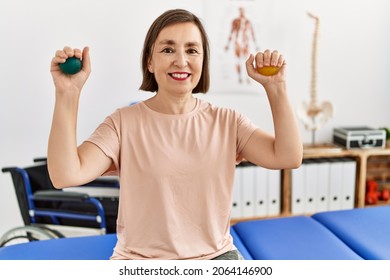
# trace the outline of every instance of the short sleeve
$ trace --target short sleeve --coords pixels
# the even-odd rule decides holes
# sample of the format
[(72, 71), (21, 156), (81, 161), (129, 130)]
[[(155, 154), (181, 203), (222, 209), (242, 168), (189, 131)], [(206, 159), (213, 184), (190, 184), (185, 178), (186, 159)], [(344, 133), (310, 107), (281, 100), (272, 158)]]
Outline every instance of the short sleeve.
[(256, 127), (251, 121), (251, 120), (242, 114), (238, 112), (237, 125), (237, 155), (240, 155), (245, 146), (253, 132), (255, 131)]
[(106, 174), (104, 175), (116, 175), (119, 170), (120, 146), (121, 139), (120, 138), (120, 113), (118, 109), (116, 112), (106, 118), (96, 129), (86, 141), (94, 144), (100, 148), (106, 155), (108, 157), (112, 159), (116, 168), (114, 173)]

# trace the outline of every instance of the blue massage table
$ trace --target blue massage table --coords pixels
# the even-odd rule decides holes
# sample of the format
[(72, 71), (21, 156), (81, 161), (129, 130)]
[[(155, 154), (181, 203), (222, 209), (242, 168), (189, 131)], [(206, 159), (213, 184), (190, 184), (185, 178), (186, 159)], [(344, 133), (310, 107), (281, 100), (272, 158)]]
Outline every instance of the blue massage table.
[(65, 238), (54, 239), (38, 241), (7, 246), (0, 248), (0, 260), (108, 260), (113, 253), (113, 249), (117, 241), (116, 234), (112, 233), (112, 234), (89, 236)]
[(297, 216), (295, 217), (276, 218), (267, 220), (258, 220), (241, 222), (234, 225), (233, 227), (245, 247), (253, 258), (259, 260), (345, 260), (343, 259), (357, 260), (362, 258), (356, 253), (324, 226), (312, 218), (305, 216)]
[[(324, 212), (315, 214), (311, 216), (296, 216), (258, 220), (244, 221), (231, 226), (231, 233), (235, 245), (246, 260), (352, 260), (373, 259), (390, 260), (390, 206), (374, 207)], [(105, 234), (107, 235), (53, 239), (13, 245), (0, 248), (0, 260), (108, 260), (112, 254), (117, 240), (115, 234)]]
[[(113, 253), (113, 249), (117, 241), (116, 234), (105, 234), (107, 235), (102, 235), (78, 237), (65, 238), (45, 240), (19, 244), (4, 247), (0, 249), (0, 260), (108, 260)], [(234, 239), (234, 243), (236, 247), (241, 253), (245, 259), (252, 259), (252, 256), (248, 252), (241, 242), (234, 230), (231, 227), (231, 233)]]
[(330, 230), (335, 235), (359, 255), (363, 258), (369, 260), (390, 260), (390, 206), (374, 206), (376, 207), (360, 208), (349, 210), (344, 210), (325, 212), (314, 214), (312, 217)]

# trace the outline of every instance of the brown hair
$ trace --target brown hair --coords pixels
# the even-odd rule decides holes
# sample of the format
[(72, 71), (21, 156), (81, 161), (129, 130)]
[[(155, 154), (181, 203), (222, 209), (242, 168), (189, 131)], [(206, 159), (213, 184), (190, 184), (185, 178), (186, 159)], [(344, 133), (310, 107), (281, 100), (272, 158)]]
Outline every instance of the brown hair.
[(162, 29), (168, 26), (178, 23), (188, 23), (186, 22), (194, 23), (199, 29), (201, 34), (203, 47), (203, 58), (202, 73), (199, 81), (197, 85), (193, 90), (193, 93), (206, 93), (209, 88), (210, 79), (209, 64), (209, 44), (206, 32), (199, 18), (188, 11), (181, 9), (172, 9), (174, 10), (169, 10), (160, 15), (152, 24), (145, 38), (142, 56), (141, 64), (143, 75), (143, 80), (139, 89), (145, 91), (156, 92), (158, 89), (158, 85), (153, 74), (149, 72), (148, 65), (152, 52), (153, 47), (158, 36)]

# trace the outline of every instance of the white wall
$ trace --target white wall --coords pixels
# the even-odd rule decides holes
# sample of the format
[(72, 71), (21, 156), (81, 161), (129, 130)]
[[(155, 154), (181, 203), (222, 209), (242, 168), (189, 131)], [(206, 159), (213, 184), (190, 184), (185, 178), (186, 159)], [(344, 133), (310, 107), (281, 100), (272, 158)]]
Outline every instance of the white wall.
[[(0, 167), (17, 165), (23, 167), (32, 163), (33, 157), (45, 157), (54, 99), (53, 89), (49, 68), (50, 61), (55, 51), (65, 45), (77, 47), (90, 46), (93, 71), (83, 93), (80, 106), (78, 138), (80, 142), (88, 136), (104, 117), (117, 108), (151, 96), (137, 91), (141, 81), (140, 66), (140, 55), (145, 33), (151, 22), (164, 10), (179, 7), (188, 9), (201, 16), (208, 14), (206, 27), (211, 30), (216, 23), (211, 20), (208, 1), (178, 0), (161, 1), (157, 0), (130, 1), (126, 0), (1, 0), (0, 5), (0, 129), (2, 133), (0, 151)], [(388, 21), (390, 14), (390, 2), (385, 0), (359, 1), (349, 0), (330, 1), (324, 0), (275, 1), (257, 0), (272, 10), (273, 19), (266, 31), (276, 37), (269, 41), (271, 48), (280, 48), (287, 58), (289, 90), (293, 106), (297, 107), (300, 102), (309, 100), (311, 47), (314, 24), (306, 15), (307, 10), (321, 17), (320, 34), (318, 45), (318, 96), (320, 101), (330, 100), (335, 108), (334, 117), (316, 134), (319, 142), (331, 141), (332, 127), (346, 125), (390, 126), (390, 115), (389, 104), (390, 83), (388, 68), (390, 64), (390, 25)], [(263, 94), (225, 94), (212, 92), (203, 97), (217, 104), (235, 108), (245, 113), (257, 124), (267, 130), (273, 130), (267, 102)], [(0, 172), (0, 235), (11, 228), (22, 224), (10, 176)], [(310, 142), (310, 134), (301, 126), (304, 142)]]

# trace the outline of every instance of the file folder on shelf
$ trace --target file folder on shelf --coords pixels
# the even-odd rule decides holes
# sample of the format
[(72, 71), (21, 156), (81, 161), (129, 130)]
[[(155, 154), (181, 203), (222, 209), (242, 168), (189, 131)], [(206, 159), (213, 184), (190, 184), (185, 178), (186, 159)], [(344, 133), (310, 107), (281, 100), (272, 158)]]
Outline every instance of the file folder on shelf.
[(316, 212), (320, 212), (327, 211), (329, 208), (329, 181), (330, 163), (328, 159), (317, 159), (317, 203)]
[(259, 217), (268, 215), (268, 186), (267, 188), (268, 182), (268, 174), (267, 169), (260, 167), (256, 167), (255, 172), (255, 185), (256, 183), (255, 192), (255, 216), (259, 216)]
[(244, 167), (240, 167), (241, 171), (242, 178), (241, 179), (241, 193), (242, 217), (254, 217), (255, 215), (255, 174), (256, 166), (242, 166)]
[[(280, 170), (271, 170), (267, 169), (268, 181), (267, 187), (268, 191), (268, 215), (271, 216), (279, 215), (281, 211), (280, 212), (281, 188), (281, 174)], [(256, 186), (257, 189), (260, 186)]]
[(343, 161), (343, 173), (342, 171), (343, 176), (342, 180), (343, 180), (342, 184), (341, 197), (340, 195), (341, 203), (341, 209), (350, 209), (354, 208), (355, 186), (356, 188), (356, 161), (352, 159), (344, 158)]
[(293, 215), (297, 215), (304, 214), (305, 212), (304, 202), (305, 200), (305, 194), (304, 192), (305, 188), (304, 184), (305, 180), (305, 171), (306, 165), (303, 163), (299, 168), (292, 170), (292, 174), (291, 195), (291, 212)]
[(304, 164), (305, 165), (304, 180), (304, 192), (305, 196), (304, 205), (304, 213), (315, 213), (317, 208), (317, 200), (318, 178), (318, 166), (316, 161), (314, 160), (306, 160)]
[(331, 158), (333, 159), (329, 159), (330, 163), (329, 178), (329, 209), (327, 210), (340, 210), (341, 208), (341, 199), (343, 184), (343, 159), (339, 158)]

